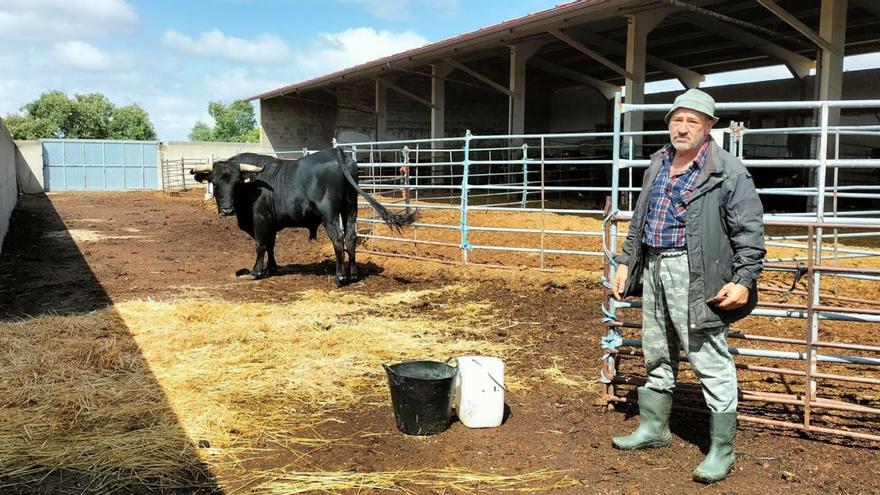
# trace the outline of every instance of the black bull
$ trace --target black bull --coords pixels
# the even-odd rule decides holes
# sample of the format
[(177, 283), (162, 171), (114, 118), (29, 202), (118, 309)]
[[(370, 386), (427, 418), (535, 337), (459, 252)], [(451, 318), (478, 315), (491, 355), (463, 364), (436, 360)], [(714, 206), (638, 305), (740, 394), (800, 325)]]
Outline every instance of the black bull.
[[(336, 285), (340, 286), (357, 279), (355, 248), (356, 244), (357, 196), (361, 194), (389, 226), (398, 229), (415, 221), (415, 215), (393, 215), (357, 185), (357, 164), (339, 148), (329, 148), (296, 160), (287, 160), (251, 153), (238, 154), (224, 161), (215, 162), (211, 168), (190, 170), (199, 182), (210, 181), (213, 185), (218, 211), (223, 216), (236, 215), (239, 228), (246, 232), (256, 241), (256, 259), (252, 271), (244, 276), (260, 278), (277, 272), (274, 250), (277, 232), (288, 227), (304, 227), (310, 230), (310, 239), (314, 240), (318, 226), (323, 225), (333, 245), (336, 257)], [(348, 265), (344, 261), (344, 252), (348, 252)], [(268, 264), (263, 263), (268, 253)]]

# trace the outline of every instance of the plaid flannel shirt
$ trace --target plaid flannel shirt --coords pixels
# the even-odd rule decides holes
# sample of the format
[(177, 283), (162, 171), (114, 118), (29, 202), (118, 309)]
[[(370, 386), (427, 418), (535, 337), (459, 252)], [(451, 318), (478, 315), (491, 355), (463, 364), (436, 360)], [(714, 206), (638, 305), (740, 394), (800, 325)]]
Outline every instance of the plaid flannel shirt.
[(708, 153), (708, 145), (712, 139), (710, 135), (702, 146), (695, 159), (684, 173), (674, 176), (670, 176), (671, 165), (675, 155), (675, 149), (671, 144), (667, 144), (661, 151), (662, 167), (652, 185), (651, 195), (644, 233), (642, 241), (647, 246), (657, 248), (684, 248), (686, 244), (686, 206), (684, 202), (690, 198), (696, 186), (697, 178)]

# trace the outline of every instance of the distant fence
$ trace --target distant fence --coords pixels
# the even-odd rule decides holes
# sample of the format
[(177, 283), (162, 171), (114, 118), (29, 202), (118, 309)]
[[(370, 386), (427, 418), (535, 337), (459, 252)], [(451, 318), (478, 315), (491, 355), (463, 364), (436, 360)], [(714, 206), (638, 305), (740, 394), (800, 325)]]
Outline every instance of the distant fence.
[(158, 141), (129, 141), (73, 139), (43, 139), (42, 144), (44, 189), (47, 191), (124, 190), (158, 189)]

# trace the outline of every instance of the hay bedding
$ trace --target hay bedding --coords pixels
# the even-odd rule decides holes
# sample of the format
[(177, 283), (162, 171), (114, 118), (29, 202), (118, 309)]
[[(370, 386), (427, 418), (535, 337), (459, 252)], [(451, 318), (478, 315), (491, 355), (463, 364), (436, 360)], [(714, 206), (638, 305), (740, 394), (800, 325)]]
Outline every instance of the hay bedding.
[[(406, 485), (463, 488), (492, 484), (511, 489), (557, 476), (554, 472), (516, 476), (487, 476), (461, 470), (411, 471), (396, 473), (324, 473), (292, 471), (311, 450), (341, 443), (357, 444), (368, 432), (349, 438), (322, 438), (317, 432), (322, 422), (335, 421), (334, 412), (359, 404), (387, 406), (387, 387), (380, 363), (417, 358), (439, 359), (469, 353), (486, 353), (513, 359), (518, 349), (482, 338), (500, 324), (491, 307), (485, 303), (437, 304), (431, 301), (460, 299), (468, 291), (457, 285), (434, 290), (406, 291), (371, 297), (334, 292), (308, 291), (295, 302), (282, 304), (233, 304), (225, 301), (197, 299), (168, 302), (134, 300), (90, 314), (75, 316), (45, 316), (0, 324), (0, 462), (0, 487), (37, 479), (56, 470), (79, 473), (89, 479), (88, 491), (103, 492), (106, 486), (190, 487), (205, 467), (220, 478), (222, 488), (247, 486), (247, 491), (279, 493), (350, 488), (404, 489)], [(292, 453), (291, 471), (261, 472), (242, 467), (268, 445), (283, 447)], [(513, 389), (526, 386), (513, 380)]]

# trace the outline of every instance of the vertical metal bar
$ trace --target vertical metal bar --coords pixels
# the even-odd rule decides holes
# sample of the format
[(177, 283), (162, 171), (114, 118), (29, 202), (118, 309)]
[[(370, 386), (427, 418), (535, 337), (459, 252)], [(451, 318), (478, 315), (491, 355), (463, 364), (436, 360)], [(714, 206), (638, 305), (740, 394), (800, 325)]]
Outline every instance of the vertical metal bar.
[(81, 142), (81, 162), (83, 169), (83, 188), (84, 190), (88, 189), (87, 176), (86, 170), (87, 170), (85, 162), (85, 142)]
[[(816, 179), (817, 191), (816, 213), (818, 222), (824, 221), (828, 141), (829, 106), (827, 101), (822, 103), (820, 114), (820, 121), (821, 127), (819, 149), (819, 166)], [(815, 269), (810, 276), (811, 286), (809, 298), (813, 307), (820, 303), (821, 278), (821, 272)], [(813, 253), (808, 258), (810, 263), (817, 265), (821, 263), (822, 241), (822, 228), (816, 227), (815, 232), (815, 244)], [(819, 322), (814, 313), (808, 312), (809, 331), (807, 340), (809, 345), (819, 340)], [(811, 346), (808, 363), (810, 376), (816, 372), (815, 350)], [(807, 395), (811, 397), (816, 393), (816, 381), (811, 379), (807, 382), (808, 388)], [(805, 423), (808, 417), (805, 413)]]
[(814, 283), (813, 276), (816, 272), (814, 269), (814, 249), (816, 240), (813, 236), (814, 232), (814, 225), (808, 226), (807, 279), (807, 300), (806, 304), (807, 308), (806, 343), (806, 383), (804, 397), (804, 417), (803, 421), (805, 429), (809, 431), (811, 418), (811, 405), (816, 389), (816, 383), (813, 375), (816, 370), (815, 349), (813, 343), (816, 339), (814, 335), (814, 323), (816, 319), (814, 308), (816, 302), (813, 296), (818, 294), (818, 289)]
[[(628, 159), (633, 161), (634, 157), (634, 136), (628, 136), (624, 139), (628, 139)], [(632, 167), (627, 167), (628, 183), (628, 187), (632, 187), (633, 172)], [(627, 208), (632, 211), (632, 193), (628, 191), (627, 196)]]
[[(468, 236), (468, 187), (469, 177), (470, 155), (471, 132), (468, 128), (465, 135), (464, 146), (464, 154), (462, 162), (463, 171), (462, 172), (460, 200), (460, 220), (461, 242), (462, 260), (464, 264), (468, 264), (468, 250), (470, 246)], [(451, 162), (451, 151), (450, 153), (450, 164)]]
[[(615, 93), (613, 112), (613, 130), (611, 184), (611, 194), (610, 215), (615, 215), (619, 209), (619, 179), (620, 163), (621, 113), (622, 109), (621, 104), (621, 96), (620, 92)], [(611, 229), (609, 250), (613, 253), (617, 251), (617, 224), (615, 220), (608, 223)], [(609, 296), (611, 316), (615, 317), (615, 311), (614, 300)], [(611, 277), (613, 277), (616, 267), (612, 267)]]
[(186, 189), (185, 184), (186, 180), (185, 169), (185, 162), (183, 157), (181, 157), (181, 177), (182, 181), (181, 185), (181, 189), (184, 190)]
[(410, 150), (406, 144), (403, 148), (403, 161), (404, 163), (401, 171), (403, 172), (403, 187), (402, 194), (406, 208), (406, 212), (410, 213), (410, 166), (409, 168), (410, 160), (409, 158)]
[(545, 202), (545, 137), (541, 136), (540, 145), (541, 143), (540, 168), (540, 195), (541, 207), (540, 228), (541, 232), (540, 243), (540, 268), (543, 269), (545, 268), (545, 215), (546, 215), (545, 210), (546, 207)]
[[(415, 182), (416, 188), (414, 193), (415, 197), (415, 202), (418, 203), (419, 199), (419, 181), (420, 173), (419, 166), (420, 162), (419, 159), (420, 143), (417, 143), (416, 148), (416, 173)], [(414, 228), (414, 234), (416, 233)]]
[(527, 201), (528, 189), (527, 191), (528, 183), (528, 145), (524, 142), (522, 146), (522, 163), (523, 185), (521, 204), (522, 209), (526, 207)]
[(102, 142), (102, 167), (103, 185), (103, 189), (108, 189), (107, 181), (106, 166), (106, 142)]
[(62, 174), (64, 191), (68, 189), (67, 184), (67, 180), (66, 182), (67, 177), (66, 170), (67, 172), (66, 153), (66, 147), (64, 142), (60, 142), (61, 147), (62, 151)]
[[(619, 178), (620, 160), (621, 116), (622, 109), (621, 100), (621, 94), (618, 90), (615, 94), (612, 112), (613, 116), (613, 122), (611, 178), (611, 193), (609, 209), (606, 215), (612, 216), (618, 213), (619, 207)], [(605, 231), (611, 231), (607, 234), (610, 238), (607, 243), (610, 253), (617, 252), (617, 220), (606, 221)], [(608, 318), (616, 319), (616, 303), (610, 293), (607, 298), (608, 304)], [(604, 368), (612, 375), (615, 368), (614, 361), (614, 353), (608, 353), (606, 360), (603, 364)], [(606, 376), (606, 398), (610, 398), (616, 394), (613, 382), (609, 382), (614, 376)], [(608, 272), (612, 281), (617, 268), (610, 259), (604, 259), (604, 262), (610, 265)], [(606, 336), (611, 337), (618, 331), (610, 326), (606, 329)], [(606, 406), (609, 410), (613, 408), (613, 404), (609, 399)]]
[[(836, 219), (838, 215), (838, 195), (839, 173), (839, 167), (834, 167), (833, 174), (833, 210), (832, 208), (833, 217)], [(838, 266), (838, 248), (839, 250), (838, 228), (833, 229), (833, 266)], [(835, 151), (834, 156), (835, 160), (839, 159), (840, 151), (840, 128), (835, 129)], [(833, 293), (839, 296), (839, 277), (835, 275), (833, 278)]]
[(730, 133), (729, 142), (730, 154), (734, 156), (738, 156), (737, 138), (737, 134), (736, 123), (732, 120), (729, 127)]

